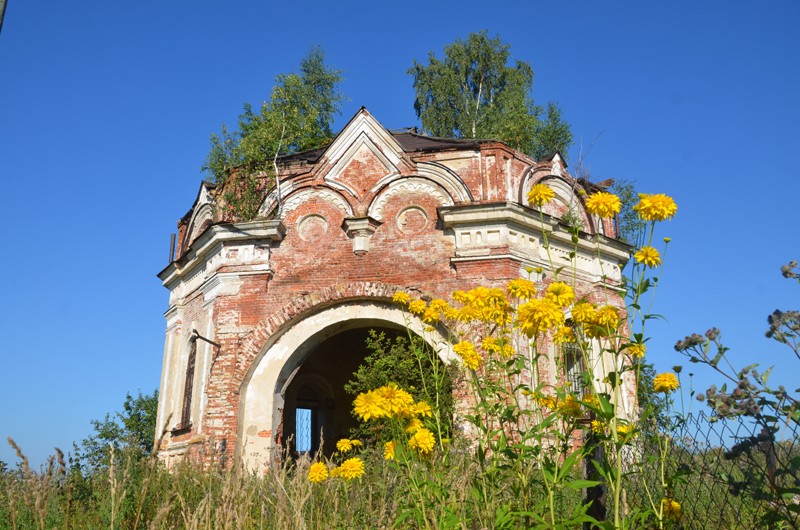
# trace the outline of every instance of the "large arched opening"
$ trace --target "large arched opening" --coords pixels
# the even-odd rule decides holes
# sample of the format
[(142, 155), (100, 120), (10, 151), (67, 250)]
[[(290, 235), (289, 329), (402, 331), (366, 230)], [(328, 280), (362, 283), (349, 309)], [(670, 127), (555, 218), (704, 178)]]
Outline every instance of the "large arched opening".
[(263, 470), (279, 444), (294, 453), (313, 452), (320, 448), (329, 453), (339, 437), (346, 436), (355, 421), (350, 413), (352, 398), (342, 388), (367, 354), (365, 340), (369, 329), (382, 330), (388, 334), (407, 333), (406, 329), (426, 340), (443, 362), (448, 363), (453, 357), (451, 346), (444, 336), (391, 303), (361, 300), (344, 302), (320, 310), (291, 323), (268, 339), (261, 353), (253, 362), (240, 390), (239, 446), (242, 462), (252, 470)]
[(373, 326), (346, 330), (324, 340), (306, 358), (286, 388), (284, 395), (284, 407), (282, 415), (281, 445), (294, 455), (315, 453), (319, 450), (330, 456), (335, 450), (335, 444), (338, 439), (346, 437), (358, 423), (351, 412), (353, 396), (345, 392), (345, 385), (352, 380), (354, 373), (370, 353), (366, 343), (370, 329), (377, 331), (391, 338), (406, 334), (405, 330), (386, 327), (377, 328)]

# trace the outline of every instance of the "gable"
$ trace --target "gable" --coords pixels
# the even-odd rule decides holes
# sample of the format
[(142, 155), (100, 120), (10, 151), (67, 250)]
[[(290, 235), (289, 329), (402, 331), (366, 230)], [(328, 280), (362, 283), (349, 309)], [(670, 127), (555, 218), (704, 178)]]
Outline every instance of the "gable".
[(327, 160), (328, 170), (323, 179), (326, 183), (360, 200), (365, 198), (380, 182), (384, 182), (400, 175), (401, 170), (408, 167), (402, 147), (397, 141), (366, 109), (362, 108), (337, 136), (323, 155)]

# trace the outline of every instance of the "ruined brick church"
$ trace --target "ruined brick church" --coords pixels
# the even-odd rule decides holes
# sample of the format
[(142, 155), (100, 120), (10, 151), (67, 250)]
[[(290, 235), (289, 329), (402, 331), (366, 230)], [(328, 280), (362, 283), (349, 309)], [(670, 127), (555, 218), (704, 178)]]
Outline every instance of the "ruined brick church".
[[(238, 223), (220, 222), (215, 205), (215, 185), (203, 183), (192, 207), (180, 221), (172, 262), (158, 275), (170, 293), (157, 423), (159, 433), (165, 432), (159, 456), (169, 464), (187, 457), (239, 460), (252, 470), (262, 469), (271, 451), (295, 438), (301, 428), (311, 432), (310, 448), (319, 447), (318, 432), (335, 441), (352, 427), (351, 398), (342, 388), (366, 354), (365, 339), (370, 328), (394, 333), (407, 325), (420, 336), (426, 326), (390, 301), (395, 292), (404, 291), (416, 296), (448, 298), (454, 290), (495, 284), (519, 277), (527, 267), (550, 268), (543, 245), (542, 218), (555, 261), (574, 249), (563, 223), (566, 216), (583, 226), (577, 256), (577, 283), (581, 292), (595, 292), (623, 308), (619, 269), (629, 259), (629, 247), (618, 241), (614, 222), (587, 215), (582, 199), (598, 187), (570, 176), (560, 155), (539, 162), (497, 141), (431, 138), (408, 130), (388, 131), (363, 107), (326, 147), (280, 158), (279, 185), (266, 192), (257, 221)], [(533, 183), (548, 183), (557, 197), (545, 205), (542, 216), (527, 205), (526, 195)], [(451, 345), (443, 334), (429, 341), (445, 362), (453, 358)], [(628, 392), (626, 411), (635, 406), (632, 390)]]

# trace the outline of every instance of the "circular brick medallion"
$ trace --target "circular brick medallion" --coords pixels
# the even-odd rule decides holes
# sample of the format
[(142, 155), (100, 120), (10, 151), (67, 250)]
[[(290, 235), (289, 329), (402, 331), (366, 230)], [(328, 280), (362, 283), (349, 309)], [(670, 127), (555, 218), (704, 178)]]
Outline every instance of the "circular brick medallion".
[(397, 225), (400, 231), (406, 234), (416, 234), (422, 232), (425, 228), (428, 222), (428, 217), (424, 209), (417, 206), (410, 206), (399, 212), (397, 216)]
[(298, 224), (298, 233), (301, 239), (308, 242), (313, 242), (322, 238), (328, 232), (328, 223), (326, 219), (319, 215), (313, 214), (303, 217)]

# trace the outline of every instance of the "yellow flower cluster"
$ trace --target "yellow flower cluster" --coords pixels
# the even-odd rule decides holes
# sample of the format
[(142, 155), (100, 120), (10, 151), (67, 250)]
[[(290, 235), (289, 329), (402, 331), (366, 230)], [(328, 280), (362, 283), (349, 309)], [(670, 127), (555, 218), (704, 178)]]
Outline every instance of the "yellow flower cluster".
[(617, 332), (620, 324), (620, 314), (618, 309), (613, 306), (605, 305), (596, 309), (592, 317), (591, 321), (587, 323), (586, 334), (591, 338), (607, 337), (612, 335)]
[(463, 305), (458, 314), (458, 320), (465, 322), (477, 321), (505, 326), (510, 323), (513, 309), (503, 289), (480, 286), (467, 292), (457, 291), (453, 293), (453, 299)]
[(533, 337), (539, 334), (555, 328), (563, 324), (565, 320), (565, 317), (561, 307), (551, 298), (544, 298), (531, 300), (519, 306), (517, 316), (517, 323), (521, 331), (529, 337)]
[(344, 461), (340, 466), (331, 470), (331, 476), (338, 476), (343, 478), (348, 481), (363, 476), (365, 473), (365, 469), (363, 461), (359, 457), (354, 457)]
[(524, 300), (532, 298), (536, 296), (536, 287), (534, 282), (530, 280), (522, 278), (518, 278), (510, 281), (507, 286), (507, 290), (511, 296)]
[(539, 183), (533, 185), (527, 194), (527, 198), (530, 205), (539, 207), (553, 199), (555, 196), (555, 192), (548, 186), (545, 184)]
[(673, 498), (663, 498), (661, 504), (662, 512), (664, 519), (677, 520), (681, 518), (682, 510), (681, 504)]
[(568, 395), (563, 399), (552, 396), (538, 394), (535, 399), (539, 406), (552, 412), (558, 413), (568, 419), (577, 419), (583, 417), (583, 407), (588, 402), (579, 400), (575, 395)]
[(367, 392), (359, 394), (354, 401), (354, 412), (364, 421), (385, 417), (404, 416), (411, 416), (417, 414), (416, 409), (420, 405), (415, 403), (411, 394), (400, 388), (394, 382)]
[(481, 346), (484, 351), (500, 355), (505, 358), (509, 358), (513, 355), (514, 351), (513, 347), (508, 339), (499, 339), (495, 337), (487, 337), (482, 342)]
[(635, 253), (634, 257), (636, 261), (643, 264), (647, 267), (652, 268), (656, 267), (661, 264), (661, 259), (659, 251), (653, 247), (649, 246), (643, 246), (640, 250)]
[(621, 201), (619, 197), (611, 193), (605, 192), (597, 192), (588, 197), (585, 203), (587, 211), (591, 214), (596, 215), (602, 218), (613, 218), (615, 214), (619, 213), (621, 209)]
[(569, 418), (580, 418), (582, 415), (581, 401), (570, 395), (564, 400), (559, 403), (556, 410), (561, 414)]
[(557, 344), (572, 343), (576, 342), (573, 329), (570, 327), (565, 325), (558, 328), (553, 336), (553, 341)]
[(661, 221), (672, 218), (675, 214), (677, 210), (677, 206), (674, 200), (670, 197), (664, 194), (639, 194), (639, 202), (633, 208), (642, 219), (646, 221)]
[(655, 376), (653, 383), (654, 391), (656, 392), (668, 394), (678, 389), (679, 387), (679, 382), (674, 373), (666, 372)]
[(338, 441), (336, 445), (337, 451), (341, 453), (345, 453), (350, 451), (356, 447), (362, 447), (362, 442), (356, 439), (351, 439), (343, 438)]
[(634, 425), (629, 423), (621, 423), (617, 425), (617, 433), (623, 438), (630, 434), (634, 432)]
[(349, 481), (353, 479), (361, 477), (365, 474), (365, 467), (363, 461), (357, 457), (353, 457), (346, 460), (339, 466), (333, 468), (329, 471), (325, 463), (320, 462), (316, 462), (311, 465), (307, 476), (308, 480), (313, 483), (320, 483), (329, 478), (335, 478), (339, 477)]
[(483, 359), (476, 350), (474, 344), (468, 341), (461, 341), (454, 345), (453, 349), (455, 352), (461, 359), (465, 366), (466, 366), (472, 370), (477, 370), (482, 363)]
[(427, 304), (422, 300), (417, 299), (412, 301), (408, 303), (408, 309), (410, 313), (417, 315), (422, 315), (427, 308)]

